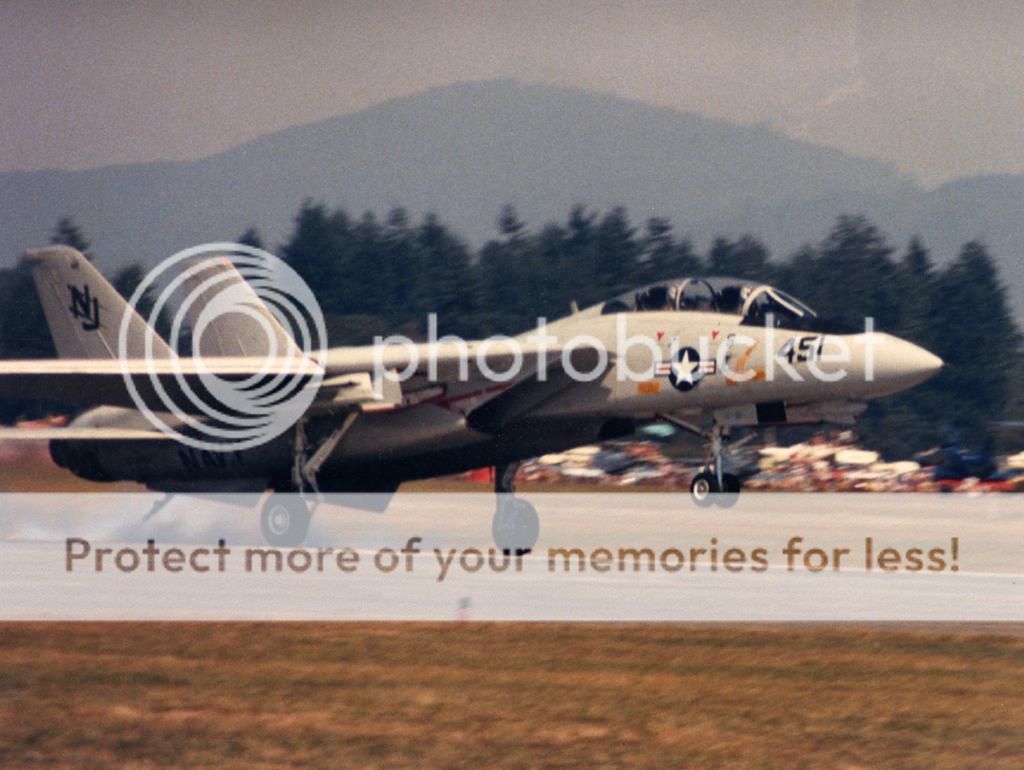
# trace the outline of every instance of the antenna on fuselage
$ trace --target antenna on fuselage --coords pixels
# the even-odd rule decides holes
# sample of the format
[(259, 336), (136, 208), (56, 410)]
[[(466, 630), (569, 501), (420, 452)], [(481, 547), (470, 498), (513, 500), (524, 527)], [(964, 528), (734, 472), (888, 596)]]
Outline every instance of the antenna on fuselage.
[(570, 300), (570, 310), (572, 314), (576, 314), (580, 312), (576, 299)]

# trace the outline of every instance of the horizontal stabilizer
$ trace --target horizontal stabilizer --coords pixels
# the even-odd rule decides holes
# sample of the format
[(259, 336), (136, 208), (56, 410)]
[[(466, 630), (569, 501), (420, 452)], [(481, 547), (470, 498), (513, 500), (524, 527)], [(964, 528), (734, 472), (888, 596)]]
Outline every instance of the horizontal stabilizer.
[(91, 441), (118, 440), (173, 440), (172, 436), (157, 430), (105, 427), (82, 427), (70, 426), (38, 429), (0, 428), (0, 442), (21, 441), (39, 441), (62, 440)]
[(161, 410), (167, 406), (156, 390), (156, 383), (167, 393), (167, 398), (188, 414), (202, 414), (203, 410), (192, 404), (191, 393), (203, 393), (203, 375), (212, 375), (223, 380), (236, 381), (283, 376), (287, 386), (293, 377), (308, 379), (322, 373), (322, 369), (311, 358), (275, 359), (233, 357), (212, 357), (207, 359), (99, 360), (61, 359), (0, 361), (0, 396), (49, 401), (70, 405), (138, 407), (139, 403), (133, 395), (126, 380), (131, 380), (138, 398), (149, 408)]
[[(566, 357), (578, 371), (591, 372), (598, 351), (578, 344), (568, 351), (556, 345), (540, 346), (509, 340), (491, 342), (437, 343), (403, 346), (337, 348), (328, 351), (323, 365), (308, 357), (277, 358), (224, 356), (146, 360), (85, 359), (19, 360), (0, 361), (0, 396), (48, 401), (77, 406), (110, 406), (139, 408), (140, 402), (151, 409), (166, 410), (167, 402), (159, 397), (158, 387), (167, 394), (167, 399), (189, 415), (204, 413), (190, 404), (189, 391), (203, 391), (203, 374), (234, 382), (252, 379), (257, 383), (269, 378), (284, 377), (283, 387), (290, 387), (293, 377), (309, 379), (322, 377), (313, 410), (369, 404), (385, 407), (400, 403), (409, 380), (447, 382), (479, 380), (499, 381), (511, 367), (522, 371), (513, 381), (536, 379), (538, 369), (562, 372), (561, 359)], [(383, 381), (375, 388), (374, 377), (379, 375)], [(524, 411), (523, 403), (508, 413)], [(383, 373), (394, 373), (401, 383)], [(533, 393), (525, 401), (536, 401)]]

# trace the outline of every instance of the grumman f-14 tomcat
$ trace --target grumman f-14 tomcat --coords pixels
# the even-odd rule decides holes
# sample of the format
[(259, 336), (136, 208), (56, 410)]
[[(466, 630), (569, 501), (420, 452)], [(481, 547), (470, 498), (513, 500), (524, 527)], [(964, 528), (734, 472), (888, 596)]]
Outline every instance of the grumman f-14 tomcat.
[[(260, 514), (264, 535), (273, 544), (297, 544), (305, 538), (310, 523), (309, 499), (327, 492), (393, 492), (402, 482), (494, 465), (498, 499), (492, 530), (500, 548), (528, 550), (537, 540), (538, 520), (534, 507), (512, 495), (515, 469), (523, 459), (630, 434), (643, 421), (661, 420), (704, 436), (708, 449), (708, 465), (694, 477), (689, 491), (697, 505), (732, 504), (741, 487), (737, 478), (723, 470), (722, 458), (731, 428), (853, 421), (870, 399), (902, 391), (935, 375), (942, 360), (908, 341), (873, 330), (842, 330), (822, 320), (810, 307), (776, 287), (738, 279), (689, 277), (662, 281), (580, 310), (519, 336), (471, 341), (395, 342), (303, 352), (227, 260), (208, 260), (192, 282), (212, 276), (247, 294), (256, 313), (223, 315), (206, 324), (190, 358), (176, 355), (78, 251), (60, 246), (26, 252), (59, 359), (0, 362), (0, 395), (52, 400), (83, 408), (67, 427), (49, 432), (52, 459), (78, 476), (95, 481), (131, 480), (164, 492), (270, 491)], [(199, 445), (181, 440), (217, 419), (191, 406), (190, 388), (201, 389), (204, 372), (229, 383), (272, 376), (285, 379), (308, 397), (286, 431), (257, 446)], [(160, 410), (165, 426), (157, 430), (148, 409)], [(212, 302), (202, 291), (192, 313)], [(168, 393), (180, 407), (166, 409)]]

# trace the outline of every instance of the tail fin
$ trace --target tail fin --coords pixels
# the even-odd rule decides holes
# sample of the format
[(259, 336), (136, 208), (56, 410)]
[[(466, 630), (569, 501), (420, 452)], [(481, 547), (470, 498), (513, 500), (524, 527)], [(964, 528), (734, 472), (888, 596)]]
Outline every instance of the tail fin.
[(165, 342), (138, 314), (80, 252), (67, 246), (51, 246), (26, 252), (25, 259), (31, 266), (39, 298), (59, 357), (81, 359), (109, 359), (118, 357), (118, 337), (123, 318), (129, 314), (125, 353), (132, 358), (146, 357), (146, 338), (151, 338), (151, 358), (169, 358), (174, 355)]
[(188, 265), (188, 272), (184, 282), (190, 302), (187, 308), (188, 319), (193, 331), (195, 346), (198, 337), (198, 353), (202, 356), (232, 356), (302, 358), (302, 353), (292, 338), (254, 290), (226, 257), (199, 260)]

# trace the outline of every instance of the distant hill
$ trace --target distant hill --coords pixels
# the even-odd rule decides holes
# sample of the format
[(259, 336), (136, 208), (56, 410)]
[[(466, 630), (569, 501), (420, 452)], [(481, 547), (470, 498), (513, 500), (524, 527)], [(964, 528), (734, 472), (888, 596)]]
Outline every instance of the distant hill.
[(790, 139), (763, 125), (744, 126), (582, 90), (488, 80), (437, 88), (348, 115), (283, 130), (199, 161), (123, 165), (76, 172), (54, 171), (0, 173), (0, 260), (12, 262), (23, 249), (45, 242), (59, 216), (73, 215), (89, 237), (104, 270), (134, 259), (149, 264), (180, 249), (209, 240), (234, 238), (250, 225), (257, 226), (271, 245), (284, 240), (302, 200), (311, 197), (355, 214), (402, 205), (415, 215), (431, 210), (476, 245), (493, 235), (500, 206), (513, 202), (524, 220), (536, 226), (551, 218), (563, 221), (574, 203), (600, 209), (625, 204), (637, 224), (650, 215), (666, 216), (702, 250), (714, 235), (756, 234), (780, 257), (823, 236), (839, 213), (866, 213), (901, 249), (912, 234), (921, 233), (938, 262), (951, 258), (964, 241), (981, 237), (1002, 262), (1019, 317), (1024, 317), (1024, 176), (992, 176), (957, 180), (930, 191), (885, 163), (846, 155), (838, 150)]

